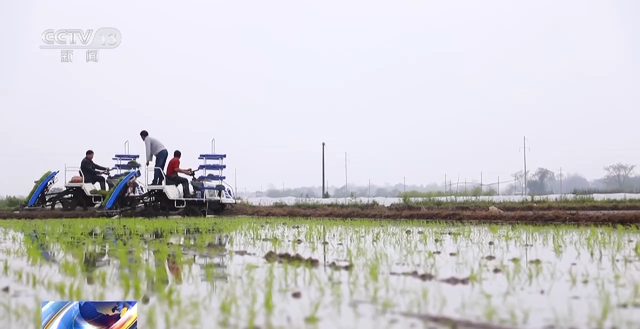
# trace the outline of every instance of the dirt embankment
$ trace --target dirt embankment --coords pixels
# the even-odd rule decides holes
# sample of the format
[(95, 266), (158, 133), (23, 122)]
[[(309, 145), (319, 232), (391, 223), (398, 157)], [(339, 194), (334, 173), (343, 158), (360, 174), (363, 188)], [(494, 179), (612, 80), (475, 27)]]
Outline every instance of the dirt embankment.
[[(466, 207), (462, 206), (448, 207), (424, 207), (404, 205), (388, 207), (367, 205), (347, 206), (255, 206), (239, 204), (226, 211), (224, 216), (278, 217), (311, 218), (360, 219), (413, 220), (436, 221), (444, 221), (480, 224), (481, 223), (504, 224), (567, 224), (600, 225), (635, 225), (640, 224), (640, 211), (629, 209), (615, 209), (589, 208), (577, 210), (555, 210), (545, 209), (525, 210), (521, 207), (499, 207), (504, 212), (491, 212), (485, 207)], [(38, 210), (16, 212), (10, 211), (0, 211), (0, 219), (41, 219), (102, 217), (94, 212), (75, 211), (71, 212)]]
[[(602, 202), (585, 203), (567, 202), (529, 203), (515, 203), (499, 203), (493, 204), (502, 210), (507, 212), (518, 211), (640, 211), (640, 202), (622, 202), (618, 203)], [(409, 210), (423, 209), (436, 210), (461, 211), (486, 211), (489, 205), (454, 205), (450, 204), (441, 206), (426, 206), (426, 207), (415, 205), (397, 204), (389, 206), (389, 208)]]
[(326, 207), (261, 207), (238, 205), (226, 214), (231, 215), (242, 215), (258, 217), (281, 217), (314, 218), (359, 219), (415, 220), (463, 222), (476, 223), (513, 224), (519, 223), (528, 224), (619, 224), (623, 225), (640, 224), (640, 211), (622, 211), (618, 210), (602, 211), (589, 210), (585, 211), (568, 211), (564, 210), (544, 211), (530, 211), (524, 210), (508, 211), (500, 207), (502, 213), (491, 212), (484, 207), (471, 210), (429, 208), (411, 206), (393, 207), (372, 206)]

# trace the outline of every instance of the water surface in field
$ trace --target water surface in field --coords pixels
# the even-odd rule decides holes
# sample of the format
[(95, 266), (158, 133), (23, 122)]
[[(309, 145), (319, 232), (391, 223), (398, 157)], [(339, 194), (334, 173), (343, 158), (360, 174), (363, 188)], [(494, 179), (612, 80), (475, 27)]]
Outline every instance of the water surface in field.
[[(488, 323), (509, 328), (612, 328), (640, 328), (640, 235), (636, 232), (601, 229), (482, 227), (411, 226), (391, 224), (312, 224), (308, 221), (251, 222), (245, 221), (230, 232), (152, 236), (142, 237), (109, 230), (105, 227), (89, 236), (86, 230), (59, 230), (52, 220), (46, 230), (39, 224), (23, 224), (20, 229), (3, 230), (0, 248), (0, 261), (3, 265), (0, 286), (10, 288), (0, 294), (0, 318), (9, 319), (10, 327), (30, 326), (40, 321), (38, 313), (41, 300), (66, 299), (138, 300), (140, 328), (252, 328), (441, 328), (439, 316), (472, 322), (458, 328), (475, 328), (474, 323)], [(299, 263), (287, 257), (263, 257), (271, 251), (313, 258)], [(226, 240), (225, 235), (229, 238), (226, 249), (217, 246)], [(40, 231), (36, 236), (29, 225)]]

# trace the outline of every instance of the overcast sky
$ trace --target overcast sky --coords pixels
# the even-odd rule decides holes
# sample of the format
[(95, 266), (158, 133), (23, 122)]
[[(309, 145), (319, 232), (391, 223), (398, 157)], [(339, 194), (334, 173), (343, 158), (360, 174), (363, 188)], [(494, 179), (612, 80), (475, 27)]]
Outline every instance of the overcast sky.
[[(184, 167), (197, 167), (199, 153), (209, 153), (211, 139), (216, 137), (216, 152), (228, 154), (228, 176), (232, 182), (236, 167), (238, 188), (257, 189), (268, 184), (292, 186), (321, 185), (321, 142), (326, 142), (327, 179), (331, 185), (344, 184), (344, 152), (348, 152), (349, 183), (399, 183), (418, 184), (444, 180), (444, 174), (478, 180), (482, 171), (485, 183), (505, 178), (523, 166), (523, 135), (529, 139), (528, 167), (577, 172), (592, 178), (602, 176), (602, 166), (616, 162), (640, 163), (640, 1), (615, 1), (443, 1), (301, 0), (279, 1), (66, 1), (4, 0), (0, 2), (2, 49), (0, 53), (0, 113), (2, 150), (0, 194), (28, 194), (33, 182), (48, 170), (64, 170), (65, 164), (78, 166), (87, 149), (94, 149), (96, 163), (109, 166), (113, 154), (123, 152), (123, 143), (129, 139), (132, 153), (145, 154), (139, 131), (145, 128), (172, 151), (182, 150)], [(116, 27), (124, 36), (119, 48), (99, 51), (99, 63), (86, 63), (84, 50), (74, 50), (73, 63), (61, 63), (60, 50), (39, 49), (44, 29), (92, 29)]]

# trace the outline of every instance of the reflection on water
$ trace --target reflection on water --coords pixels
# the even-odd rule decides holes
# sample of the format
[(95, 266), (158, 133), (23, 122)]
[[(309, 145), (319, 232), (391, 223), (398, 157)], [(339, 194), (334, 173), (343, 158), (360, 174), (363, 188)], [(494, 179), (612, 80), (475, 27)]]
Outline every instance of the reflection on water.
[[(163, 257), (158, 257), (158, 251), (151, 250), (152, 259), (157, 275), (147, 280), (149, 291), (154, 291), (158, 281), (165, 288), (170, 282), (170, 276), (175, 284), (182, 284), (182, 266), (188, 263), (197, 263), (202, 269), (209, 264), (215, 264), (215, 268), (222, 269), (226, 268), (223, 261), (228, 241), (228, 235), (222, 235), (215, 238), (208, 244), (209, 248), (213, 247), (218, 248), (216, 257), (212, 257), (200, 254), (194, 249), (188, 247), (194, 243), (194, 239), (183, 236), (169, 236), (168, 243), (184, 246), (183, 251), (188, 253), (180, 263), (175, 253), (171, 253)], [(111, 259), (114, 255), (109, 253), (110, 243), (103, 246), (90, 245), (82, 250), (73, 250), (62, 255), (70, 257), (83, 264), (82, 271), (88, 285), (95, 285), (94, 273), (97, 269), (112, 265)], [(55, 257), (55, 253), (50, 251), (57, 247), (52, 244), (46, 244), (39, 240), (37, 231), (28, 234), (30, 240), (37, 248), (43, 260), (50, 263), (58, 263)], [(136, 249), (129, 249), (125, 265), (116, 259), (114, 263), (117, 268), (121, 270), (135, 261), (131, 255)], [(117, 244), (119, 240), (112, 232), (107, 230), (105, 236), (109, 237), (112, 244)], [(226, 281), (228, 277), (218, 274), (217, 279)], [(212, 258), (218, 258), (217, 262), (208, 263)], [(205, 281), (204, 273), (201, 280)], [(149, 251), (145, 250), (145, 254)]]
[(3, 299), (14, 311), (10, 324), (17, 327), (35, 322), (27, 315), (41, 299), (136, 299), (141, 302), (140, 324), (146, 328), (249, 328), (253, 326), (293, 328), (443, 328), (458, 320), (458, 328), (479, 328), (476, 323), (490, 323), (511, 328), (541, 328), (550, 325), (560, 328), (640, 328), (640, 243), (639, 233), (619, 230), (555, 228), (402, 226), (393, 224), (360, 226), (271, 224), (249, 223), (228, 234), (205, 232), (185, 234), (150, 233), (140, 237), (130, 232), (92, 231), (90, 239), (80, 233), (64, 232), (47, 236), (37, 232), (3, 231), (0, 246), (0, 259), (5, 265), (5, 275), (0, 278), (0, 286), (12, 287)]

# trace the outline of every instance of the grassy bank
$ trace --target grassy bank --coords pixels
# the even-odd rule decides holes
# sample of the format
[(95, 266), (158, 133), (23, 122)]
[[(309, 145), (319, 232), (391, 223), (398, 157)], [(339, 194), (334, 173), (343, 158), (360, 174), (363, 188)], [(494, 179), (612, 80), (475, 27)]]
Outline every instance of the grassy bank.
[[(499, 201), (489, 200), (479, 197), (449, 197), (449, 199), (442, 199), (438, 197), (426, 197), (422, 198), (408, 197), (403, 198), (400, 202), (392, 203), (389, 207), (401, 207), (410, 206), (432, 208), (463, 209), (469, 209), (473, 210), (492, 206), (496, 206), (502, 209), (524, 210), (545, 209), (570, 209), (617, 210), (626, 209), (633, 210), (640, 209), (640, 199), (612, 199), (596, 200), (592, 195), (579, 195), (569, 198), (552, 199), (542, 196), (532, 196), (527, 199), (516, 201)], [(274, 207), (286, 207), (319, 208), (327, 207), (334, 208), (348, 208), (352, 207), (359, 208), (365, 206), (383, 206), (374, 199), (367, 201), (360, 199), (353, 198), (351, 199), (346, 199), (342, 202), (325, 202), (321, 199), (298, 199), (294, 203), (276, 202), (271, 205)], [(247, 201), (242, 201), (243, 204), (250, 205)]]

